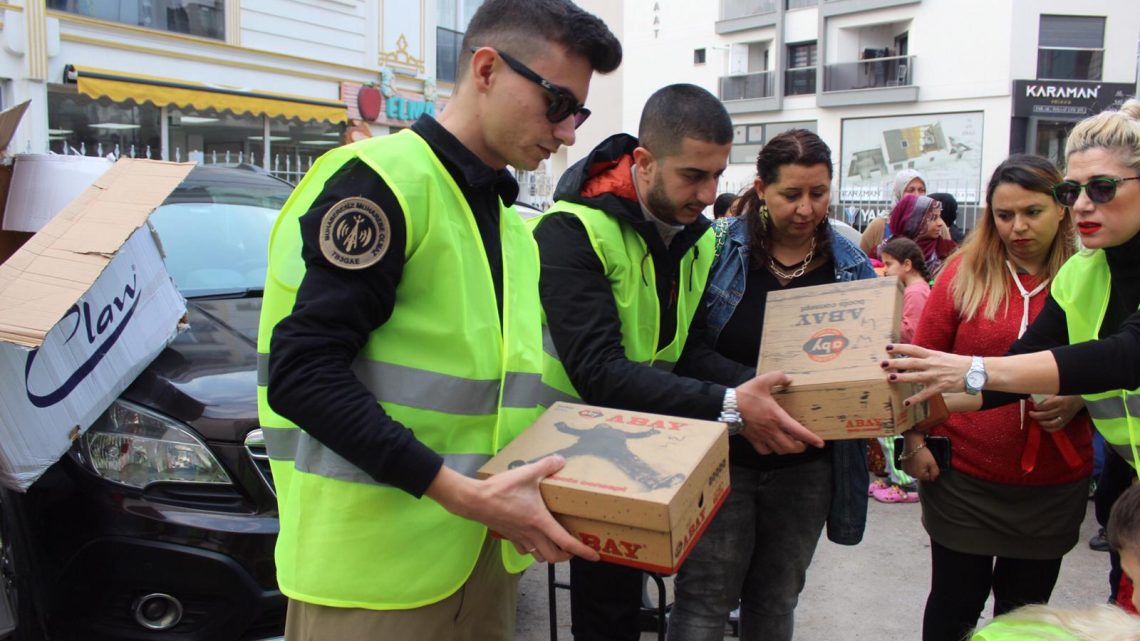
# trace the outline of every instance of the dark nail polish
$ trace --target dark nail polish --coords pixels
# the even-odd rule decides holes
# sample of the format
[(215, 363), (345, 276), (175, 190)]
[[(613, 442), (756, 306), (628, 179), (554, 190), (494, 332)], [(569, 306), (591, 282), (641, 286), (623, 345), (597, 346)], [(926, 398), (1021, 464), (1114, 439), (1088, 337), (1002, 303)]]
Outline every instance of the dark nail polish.
[(889, 380), (892, 381), (892, 382), (897, 380), (897, 375), (895, 374), (890, 374), (889, 376)]
[(908, 407), (911, 405), (911, 401), (907, 400), (905, 401), (904, 402), (904, 407)]
[(881, 367), (884, 368), (884, 369), (889, 367), (889, 362), (887, 361), (882, 361), (881, 363)]
[(894, 347), (893, 344), (891, 345), (887, 345), (886, 348), (887, 351), (893, 351)]

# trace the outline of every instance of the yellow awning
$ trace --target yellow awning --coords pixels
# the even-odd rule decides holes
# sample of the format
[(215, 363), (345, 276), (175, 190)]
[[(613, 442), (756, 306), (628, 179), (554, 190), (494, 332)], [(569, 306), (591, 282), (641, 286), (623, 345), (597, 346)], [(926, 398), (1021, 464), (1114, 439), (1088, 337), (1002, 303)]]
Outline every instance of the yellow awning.
[(117, 102), (130, 100), (139, 103), (149, 102), (159, 106), (175, 106), (182, 109), (227, 111), (237, 115), (246, 114), (291, 119), (323, 121), (341, 123), (347, 121), (347, 111), (343, 102), (212, 85), (77, 66), (73, 66), (78, 92), (95, 99), (106, 97)]

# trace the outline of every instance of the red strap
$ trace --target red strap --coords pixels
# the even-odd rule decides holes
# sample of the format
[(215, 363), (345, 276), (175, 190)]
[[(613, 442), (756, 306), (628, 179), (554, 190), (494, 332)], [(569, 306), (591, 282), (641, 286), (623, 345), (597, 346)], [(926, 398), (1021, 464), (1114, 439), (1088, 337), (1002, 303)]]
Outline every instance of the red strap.
[(1029, 474), (1035, 469), (1040, 447), (1042, 429), (1036, 421), (1032, 420), (1028, 420), (1026, 444), (1022, 454), (1020, 464), (1021, 468), (1025, 474)]
[(1058, 431), (1049, 433), (1055, 445), (1070, 469), (1077, 470), (1081, 468), (1083, 464), (1082, 459), (1064, 431)]
[[(1042, 429), (1037, 421), (1028, 420), (1026, 444), (1022, 454), (1020, 465), (1025, 474), (1031, 473), (1035, 468), (1040, 448)], [(1068, 437), (1062, 430), (1048, 433), (1067, 466), (1071, 469), (1076, 470), (1082, 467), (1083, 461)]]

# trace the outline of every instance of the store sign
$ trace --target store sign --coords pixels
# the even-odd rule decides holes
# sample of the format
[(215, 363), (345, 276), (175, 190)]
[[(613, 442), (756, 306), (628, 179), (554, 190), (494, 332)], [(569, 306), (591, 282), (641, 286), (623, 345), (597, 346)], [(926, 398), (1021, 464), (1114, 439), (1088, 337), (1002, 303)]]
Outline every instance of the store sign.
[(349, 119), (380, 125), (407, 127), (422, 115), (427, 114), (436, 117), (444, 105), (437, 100), (427, 100), (424, 94), (416, 94), (400, 90), (392, 91), (382, 91), (381, 87), (348, 82), (341, 82), (340, 96), (346, 106)]
[(1135, 86), (1125, 83), (1108, 83), (1070, 80), (1066, 81), (1015, 80), (1013, 90), (1013, 117), (1042, 117), (1066, 120), (1079, 120), (1108, 109), (1117, 108), (1129, 97), (1135, 93)]

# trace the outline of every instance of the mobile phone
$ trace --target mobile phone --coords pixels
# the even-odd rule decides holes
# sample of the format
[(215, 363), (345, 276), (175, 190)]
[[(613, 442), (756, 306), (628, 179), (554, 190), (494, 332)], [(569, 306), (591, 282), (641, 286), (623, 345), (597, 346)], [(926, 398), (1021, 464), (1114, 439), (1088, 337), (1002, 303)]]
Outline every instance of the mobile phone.
[[(925, 437), (926, 441), (926, 447), (933, 455), (941, 473), (951, 470), (951, 443), (949, 438), (945, 436), (928, 436)], [(905, 450), (905, 439), (901, 436), (894, 439), (894, 461), (896, 469), (902, 469), (902, 462), (899, 458)]]

